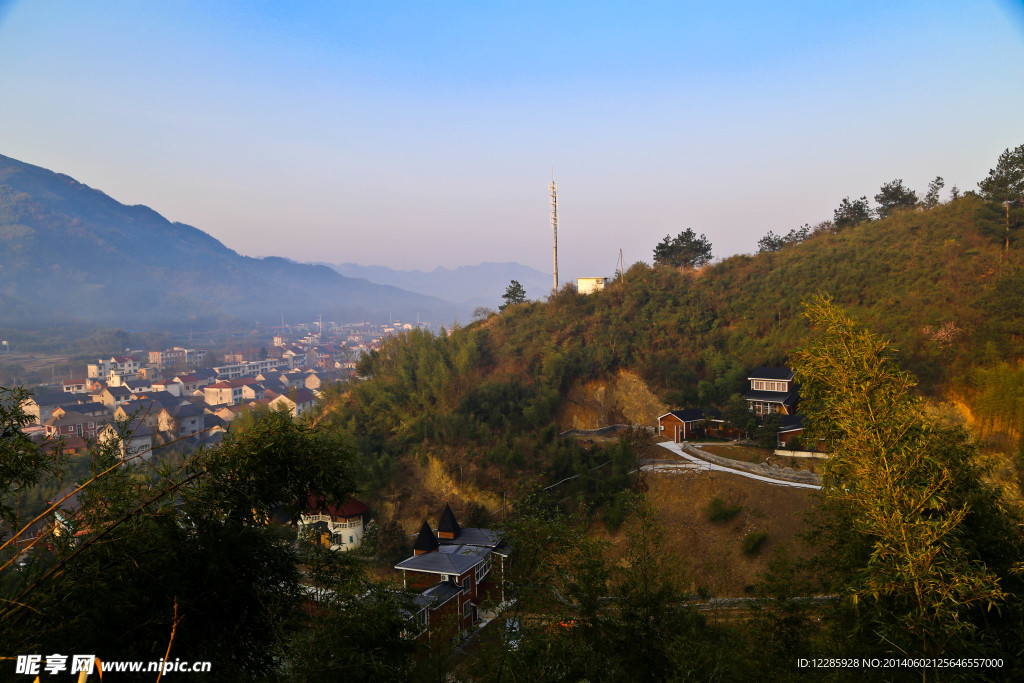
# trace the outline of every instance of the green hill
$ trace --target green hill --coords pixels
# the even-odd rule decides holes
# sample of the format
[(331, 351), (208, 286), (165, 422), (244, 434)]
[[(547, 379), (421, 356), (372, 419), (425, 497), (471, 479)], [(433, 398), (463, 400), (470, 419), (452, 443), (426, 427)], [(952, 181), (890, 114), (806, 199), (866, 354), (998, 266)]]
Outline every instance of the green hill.
[(389, 313), (408, 319), (419, 313), (423, 319), (451, 320), (455, 309), (442, 300), (342, 276), (329, 268), (295, 263), (281, 258), (250, 258), (239, 255), (206, 233), (191, 226), (171, 222), (146, 206), (127, 206), (67, 176), (0, 156), (0, 324), (11, 325), (87, 323), (133, 327), (159, 324), (163, 329), (199, 326), (222, 320), (275, 320), (283, 313), (304, 319), (321, 314), (332, 320), (387, 320)]
[(1004, 221), (997, 208), (971, 194), (933, 208), (898, 211), (887, 218), (837, 230), (828, 226), (774, 252), (732, 257), (698, 272), (635, 264), (600, 293), (583, 296), (566, 287), (543, 303), (525, 303), (438, 338), (418, 332), (394, 339), (362, 360), (360, 371), (367, 378), (336, 404), (330, 417), (345, 426), (363, 454), (365, 480), (370, 488), (407, 482), (418, 474), (414, 464), (435, 460), (483, 491), (501, 491), (506, 481), (535, 472), (555, 481), (603, 462), (600, 456), (568, 451), (553, 437), (558, 410), (570, 387), (627, 369), (639, 374), (655, 393), (674, 408), (721, 406), (744, 388), (750, 367), (786, 363), (789, 354), (804, 343), (810, 331), (801, 317), (801, 301), (817, 293), (828, 294), (874, 331), (896, 342), (902, 364), (921, 378), (921, 390), (939, 401), (955, 401), (992, 449), (1015, 454), (1024, 422), (1022, 351), (1024, 288), (1023, 250), (1011, 240), (1010, 251), (1004, 251)]

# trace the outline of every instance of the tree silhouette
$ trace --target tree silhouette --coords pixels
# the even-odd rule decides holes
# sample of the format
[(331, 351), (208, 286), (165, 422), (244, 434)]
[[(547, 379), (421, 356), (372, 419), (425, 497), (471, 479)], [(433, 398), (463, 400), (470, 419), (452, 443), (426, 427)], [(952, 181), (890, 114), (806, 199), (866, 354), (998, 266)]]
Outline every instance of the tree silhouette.
[(674, 238), (667, 235), (662, 242), (657, 245), (654, 251), (654, 261), (656, 265), (667, 265), (677, 268), (685, 268), (692, 269), (701, 267), (707, 264), (712, 259), (712, 245), (703, 233), (698, 237), (692, 229), (688, 228)]
[(502, 311), (512, 305), (526, 302), (526, 290), (518, 281), (513, 279), (502, 296), (505, 302), (498, 309)]

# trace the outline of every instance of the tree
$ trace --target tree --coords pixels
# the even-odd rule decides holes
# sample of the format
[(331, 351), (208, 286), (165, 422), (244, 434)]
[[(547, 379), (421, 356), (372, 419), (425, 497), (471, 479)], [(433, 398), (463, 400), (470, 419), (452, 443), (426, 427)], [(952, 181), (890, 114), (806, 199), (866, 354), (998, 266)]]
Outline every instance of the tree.
[(778, 433), (782, 426), (782, 415), (779, 413), (770, 413), (763, 416), (760, 424), (755, 431), (755, 439), (761, 448), (774, 449), (778, 447), (779, 440)]
[(990, 170), (987, 177), (978, 183), (982, 197), (988, 201), (1000, 203), (1011, 202), (1024, 202), (1024, 143), (1014, 149), (1006, 149), (998, 158), (996, 168)]
[[(241, 435), (230, 434), (220, 447), (200, 451), (187, 460), (148, 467), (119, 463), (117, 443), (95, 453), (97, 472), (78, 492), (79, 508), (71, 513), (77, 537), (65, 534), (35, 548), (27, 570), (0, 569), (0, 640), (18, 652), (61, 652), (71, 643), (85, 652), (112, 659), (159, 660), (165, 656), (173, 623), (172, 658), (210, 661), (222, 680), (272, 679), (282, 667), (294, 668), (295, 662), (287, 660), (289, 640), (304, 633), (302, 610), (308, 597), (299, 584), (299, 559), (293, 546), (281, 542), (276, 528), (267, 521), (281, 511), (295, 518), (311, 495), (333, 505), (346, 502), (353, 489), (347, 448), (329, 432), (293, 422), (287, 415), (271, 411)], [(394, 611), (388, 627), (393, 643), (401, 617)], [(356, 679), (373, 679), (375, 662), (367, 660), (367, 669)], [(354, 600), (360, 592), (337, 596), (337, 600)]]
[(667, 235), (662, 242), (657, 245), (654, 251), (654, 261), (656, 265), (666, 265), (678, 268), (694, 269), (699, 268), (709, 263), (712, 257), (712, 245), (703, 233), (698, 237), (692, 229), (688, 228), (674, 238)]
[(879, 205), (877, 212), (880, 218), (886, 218), (898, 209), (913, 208), (918, 202), (918, 197), (916, 193), (903, 185), (902, 179), (896, 179), (888, 183), (882, 185), (878, 194), (873, 197)]
[(17, 517), (16, 509), (7, 504), (12, 496), (27, 488), (44, 476), (56, 474), (61, 464), (60, 459), (46, 452), (20, 430), (32, 422), (32, 416), (25, 412), (23, 404), (32, 394), (22, 387), (0, 387), (0, 539), (7, 539), (8, 531), (14, 527)]
[(777, 235), (772, 231), (769, 231), (767, 235), (761, 238), (758, 242), (758, 253), (771, 253), (779, 250), (787, 243), (784, 237)]
[(499, 310), (503, 311), (511, 305), (524, 303), (526, 300), (526, 290), (518, 281), (513, 279), (510, 283), (502, 297), (506, 303), (499, 306)]
[(472, 320), (485, 320), (495, 313), (492, 308), (484, 306), (476, 306), (472, 312)]
[(757, 422), (748, 402), (739, 394), (733, 394), (729, 399), (722, 411), (724, 419), (734, 428), (743, 433), (751, 433), (757, 426)]
[(840, 205), (834, 212), (833, 226), (837, 230), (871, 220), (871, 213), (866, 195), (852, 201), (848, 195), (842, 200)]
[(352, 554), (332, 551), (314, 544), (303, 545), (301, 559), (310, 587), (307, 594), (312, 605), (301, 618), (297, 636), (291, 641), (288, 680), (303, 682), (339, 680), (407, 681), (411, 679), (415, 662), (413, 656), (418, 648), (417, 642), (402, 636), (409, 626), (408, 616), (422, 607), (414, 604), (412, 595), (368, 580), (364, 566)]
[(794, 357), (808, 441), (822, 440), (831, 456), (823, 472), (824, 524), (819, 530), (833, 586), (848, 598), (855, 633), (891, 653), (955, 656), (991, 652), (1001, 638), (1019, 639), (1019, 602), (1011, 597), (1019, 583), (1012, 570), (1023, 556), (1016, 518), (995, 488), (983, 482), (975, 445), (962, 428), (945, 426), (927, 417), (913, 391), (916, 381), (896, 364), (890, 344), (857, 325), (825, 296), (806, 304), (805, 315), (821, 334)]
[(929, 183), (928, 190), (923, 203), (926, 208), (933, 208), (940, 203), (940, 193), (944, 185), (944, 181), (941, 176), (937, 176), (934, 180)]
[(807, 238), (811, 232), (810, 224), (806, 224), (797, 229), (792, 229), (784, 236), (776, 235), (771, 231), (764, 237), (758, 241), (759, 253), (767, 253), (777, 251), (789, 244), (798, 244)]
[[(1024, 206), (1024, 144), (1012, 150), (1006, 149), (999, 157), (996, 168), (990, 170), (988, 176), (978, 184), (983, 198), (991, 202), (1005, 205), (1005, 248), (1008, 253), (1009, 246), (1011, 223), (1019, 223), (1020, 207)], [(1011, 219), (1011, 210), (1013, 206), (1019, 207), (1013, 212), (1015, 216)]]

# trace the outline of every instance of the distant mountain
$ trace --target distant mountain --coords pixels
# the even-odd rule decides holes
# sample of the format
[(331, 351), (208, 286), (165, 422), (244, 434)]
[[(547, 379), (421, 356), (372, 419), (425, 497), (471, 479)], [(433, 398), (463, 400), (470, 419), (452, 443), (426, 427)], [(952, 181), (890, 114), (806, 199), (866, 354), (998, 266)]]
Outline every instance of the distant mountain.
[(246, 321), (309, 318), (319, 314), (336, 321), (385, 320), (390, 317), (448, 322), (457, 315), (457, 308), (440, 299), (343, 276), (327, 267), (296, 263), (283, 258), (251, 258), (242, 256), (200, 229), (169, 221), (146, 206), (127, 206), (69, 177), (0, 155), (0, 324), (13, 325), (83, 322), (132, 327), (158, 324), (166, 328), (215, 324), (229, 319)]
[(460, 304), (462, 309), (471, 310), (476, 306), (485, 306), (493, 308), (502, 303), (501, 297), (512, 279), (516, 280), (526, 288), (528, 298), (539, 299), (551, 292), (551, 275), (514, 262), (495, 263), (489, 262), (450, 269), (440, 267), (428, 272), (417, 270), (395, 270), (381, 266), (364, 266), (352, 263), (326, 264), (342, 275), (355, 278), (362, 278), (375, 283), (389, 285), (441, 298), (451, 302)]

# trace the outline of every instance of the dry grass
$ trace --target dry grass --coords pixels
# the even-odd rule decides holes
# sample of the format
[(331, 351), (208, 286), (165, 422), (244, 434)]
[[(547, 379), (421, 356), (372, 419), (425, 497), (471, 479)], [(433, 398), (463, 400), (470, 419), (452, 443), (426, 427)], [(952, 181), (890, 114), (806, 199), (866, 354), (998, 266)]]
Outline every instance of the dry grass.
[[(743, 597), (776, 549), (787, 546), (794, 556), (805, 556), (807, 551), (796, 537), (808, 528), (804, 515), (815, 506), (815, 492), (805, 489), (776, 486), (724, 473), (687, 470), (672, 474), (650, 473), (644, 475), (649, 495), (664, 526), (666, 554), (676, 559), (686, 575), (687, 587), (694, 591), (705, 587), (714, 597)], [(728, 505), (738, 505), (742, 509), (734, 519), (726, 523), (715, 524), (708, 520), (709, 503), (717, 496)], [(742, 543), (747, 534), (766, 530), (767, 540), (757, 557), (749, 557), (743, 554)], [(612, 538), (617, 546), (625, 539)]]
[(740, 461), (755, 463), (763, 463), (773, 452), (772, 450), (748, 446), (728, 444), (703, 444), (701, 449), (714, 455)]

